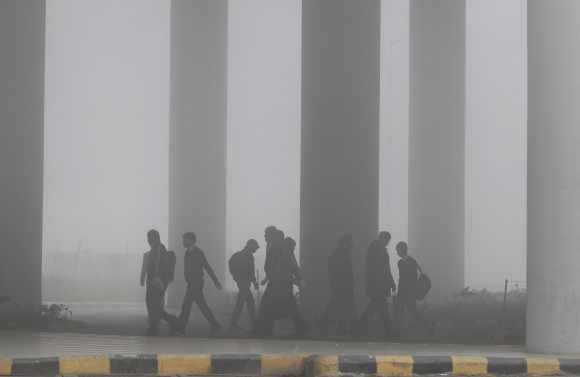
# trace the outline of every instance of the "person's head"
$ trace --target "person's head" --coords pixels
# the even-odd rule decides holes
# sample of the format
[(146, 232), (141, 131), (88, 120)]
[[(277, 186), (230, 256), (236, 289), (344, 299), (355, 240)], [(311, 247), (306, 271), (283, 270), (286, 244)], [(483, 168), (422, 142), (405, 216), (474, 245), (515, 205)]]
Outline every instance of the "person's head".
[(188, 232), (184, 233), (182, 238), (183, 240), (183, 245), (185, 248), (189, 248), (195, 245), (197, 241), (197, 238), (195, 233), (193, 232)]
[(259, 248), (260, 247), (258, 243), (255, 239), (249, 239), (246, 243), (245, 250), (246, 250), (252, 253), (255, 253)]
[(406, 242), (400, 241), (402, 242), (397, 243), (396, 247), (396, 251), (399, 256), (399, 257), (403, 258), (407, 256), (408, 254), (408, 246)]
[(387, 231), (382, 231), (379, 233), (378, 240), (381, 246), (386, 247), (389, 243), (391, 239), (391, 234)]
[(147, 236), (147, 241), (151, 248), (154, 248), (160, 245), (161, 241), (160, 239), (160, 235), (158, 231), (154, 229), (152, 229), (148, 231)]
[(268, 243), (272, 242), (275, 237), (275, 233), (276, 233), (277, 229), (276, 227), (271, 225), (265, 228), (264, 235), (265, 242)]
[(296, 243), (294, 239), (290, 237), (286, 237), (283, 241), (284, 243), (284, 247), (290, 251), (294, 251), (296, 246)]
[(353, 240), (352, 239), (352, 234), (348, 233), (346, 233), (340, 237), (338, 243), (338, 247), (342, 249), (351, 249)]

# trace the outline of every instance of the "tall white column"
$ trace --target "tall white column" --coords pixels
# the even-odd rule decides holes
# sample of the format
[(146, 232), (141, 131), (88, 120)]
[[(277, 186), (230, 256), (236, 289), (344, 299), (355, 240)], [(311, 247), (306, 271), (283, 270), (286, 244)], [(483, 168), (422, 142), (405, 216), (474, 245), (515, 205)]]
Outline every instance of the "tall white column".
[(178, 265), (175, 282), (171, 288), (169, 300), (170, 305), (177, 306), (183, 297), (185, 286), (182, 270), (183, 262), (183, 249), (181, 245), (181, 235), (190, 230), (197, 233), (199, 246), (206, 252), (207, 259), (220, 279), (224, 281), (226, 261), (225, 255), (226, 229), (226, 164), (227, 64), (227, 0), (173, 0), (171, 6), (171, 75), (170, 132), (169, 245), (178, 255)]
[(364, 256), (368, 245), (377, 235), (378, 226), (379, 150), (379, 104), (380, 18), (380, 0), (353, 1), (349, 0), (304, 0), (302, 6), (302, 95), (301, 227), (301, 248), (300, 257), (307, 289), (303, 292), (308, 313), (318, 315), (328, 293), (327, 258), (334, 248), (340, 235), (345, 232), (351, 232), (354, 238), (353, 261), (359, 297), (362, 297)]
[(2, 260), (0, 267), (0, 296), (11, 296), (13, 304), (0, 305), (0, 313), (6, 312), (4, 308), (14, 308), (14, 304), (21, 308), (24, 314), (31, 315), (38, 313), (41, 299), (42, 249), (43, 171), (44, 81), (45, 1), (2, 0), (0, 4), (0, 187), (0, 253)]
[(578, 317), (580, 310), (580, 132), (580, 3), (576, 0), (562, 0), (556, 1), (528, 0), (528, 70), (529, 74), (528, 95), (528, 250), (527, 276), (528, 296), (527, 325), (527, 346), (531, 352), (559, 353), (580, 353), (580, 324)]
[(464, 285), (464, 232), (465, 130), (464, 126), (465, 108), (465, 0), (439, 0), (435, 1), (411, 0), (410, 11), (410, 55), (411, 65), (409, 159), (409, 250), (417, 256), (419, 262), (432, 279), (433, 287), (430, 298), (440, 300), (460, 291)]

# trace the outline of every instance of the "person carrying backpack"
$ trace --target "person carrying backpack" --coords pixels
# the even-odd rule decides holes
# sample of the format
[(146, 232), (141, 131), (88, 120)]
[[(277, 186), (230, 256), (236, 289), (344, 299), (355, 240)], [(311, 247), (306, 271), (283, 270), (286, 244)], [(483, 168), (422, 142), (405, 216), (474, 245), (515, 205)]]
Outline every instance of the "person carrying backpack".
[(413, 316), (415, 320), (419, 318), (416, 303), (422, 297), (418, 297), (418, 289), (419, 279), (422, 274), (421, 268), (415, 259), (408, 254), (408, 246), (406, 242), (399, 242), (396, 246), (397, 255), (401, 258), (398, 262), (399, 276), (399, 289), (397, 293), (395, 309), (396, 316), (398, 321), (402, 320), (406, 312)]
[(229, 333), (238, 328), (238, 320), (245, 305), (249, 314), (252, 325), (252, 331), (255, 331), (256, 319), (254, 298), (250, 288), (252, 284), (257, 291), (258, 285), (255, 273), (255, 268), (254, 255), (260, 246), (255, 239), (249, 239), (242, 250), (235, 253), (229, 260), (229, 270), (238, 287), (238, 293), (229, 328)]
[(168, 285), (173, 281), (173, 277), (175, 265), (175, 254), (166, 250), (165, 246), (161, 242), (159, 232), (153, 229), (147, 233), (147, 239), (151, 249), (145, 253), (144, 252), (140, 281), (141, 286), (146, 286), (146, 302), (149, 326), (147, 330), (147, 335), (152, 336), (157, 334), (159, 324), (161, 320), (165, 320), (172, 328), (177, 322), (177, 317), (166, 312), (164, 308), (165, 302), (165, 295)]
[(381, 317), (384, 326), (385, 338), (391, 336), (391, 322), (389, 308), (387, 299), (395, 291), (396, 287), (391, 271), (389, 253), (388, 255), (387, 247), (391, 239), (391, 234), (386, 231), (381, 231), (377, 239), (371, 242), (367, 250), (365, 274), (366, 282), (366, 293), (369, 300), (366, 308), (359, 319), (359, 332), (367, 333), (369, 320), (377, 314)]

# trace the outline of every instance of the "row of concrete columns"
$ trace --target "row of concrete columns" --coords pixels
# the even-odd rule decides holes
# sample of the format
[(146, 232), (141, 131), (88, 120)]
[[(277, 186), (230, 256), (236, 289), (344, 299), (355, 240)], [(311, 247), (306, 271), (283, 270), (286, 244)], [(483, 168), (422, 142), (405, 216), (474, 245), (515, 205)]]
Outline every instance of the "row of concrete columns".
[[(301, 253), (308, 289), (304, 298), (316, 308), (326, 284), (325, 259), (328, 249), (342, 232), (351, 231), (357, 243), (355, 258), (363, 258), (367, 242), (378, 232), (380, 0), (353, 3), (349, 0), (303, 0), (302, 12), (302, 147), (301, 198)], [(542, 352), (580, 352), (580, 326), (576, 320), (580, 305), (580, 279), (576, 270), (580, 264), (580, 254), (574, 249), (580, 240), (580, 148), (579, 107), (575, 104), (580, 97), (580, 51), (575, 36), (580, 35), (580, 3), (576, 0), (528, 1), (529, 52), (528, 239), (528, 348)], [(409, 211), (410, 245), (428, 271), (432, 271), (437, 296), (464, 287), (464, 226), (465, 0), (411, 1), (411, 95), (409, 149)], [(177, 251), (180, 232), (197, 230), (214, 265), (225, 266), (226, 192), (227, 0), (172, 0), (171, 19), (170, 246)], [(44, 1), (3, 0), (0, 6), (0, 177), (0, 231), (3, 239), (0, 294), (11, 292), (22, 306), (36, 307), (41, 299), (42, 198), (44, 50)], [(173, 304), (181, 296), (183, 287), (173, 290)], [(225, 268), (219, 267), (218, 274), (224, 276)]]

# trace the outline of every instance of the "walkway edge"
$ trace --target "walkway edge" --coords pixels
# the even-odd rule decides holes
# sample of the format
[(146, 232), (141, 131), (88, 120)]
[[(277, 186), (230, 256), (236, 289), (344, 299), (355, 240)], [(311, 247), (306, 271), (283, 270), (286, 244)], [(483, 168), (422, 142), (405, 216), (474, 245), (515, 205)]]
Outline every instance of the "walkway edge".
[(326, 356), (311, 356), (307, 362), (306, 377), (328, 377), (362, 375), (368, 375), (389, 377), (394, 376), (400, 377), (430, 374), (447, 374), (461, 376), (526, 374), (536, 376), (551, 376), (565, 374), (580, 374), (580, 359), (540, 357), (523, 357), (519, 358), (452, 355), (438, 356), (389, 355), (381, 356), (355, 355), (328, 355)]
[(549, 376), (561, 374), (580, 374), (580, 359), (539, 357), (513, 358), (450, 355), (440, 356), (387, 355), (381, 356), (357, 355), (318, 355), (270, 354), (201, 354), (185, 355), (157, 354), (159, 355), (109, 356), (70, 356), (55, 358), (25, 359), (0, 359), (0, 376), (92, 375), (110, 376), (115, 375), (152, 375), (156, 376), (179, 375), (230, 375), (292, 377), (330, 377), (360, 375), (368, 375), (389, 377), (394, 376), (401, 377), (426, 374), (447, 374), (469, 376), (490, 374), (494, 375), (527, 374), (537, 376)]

